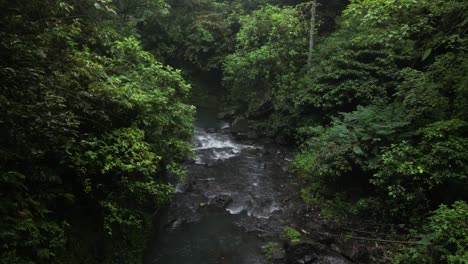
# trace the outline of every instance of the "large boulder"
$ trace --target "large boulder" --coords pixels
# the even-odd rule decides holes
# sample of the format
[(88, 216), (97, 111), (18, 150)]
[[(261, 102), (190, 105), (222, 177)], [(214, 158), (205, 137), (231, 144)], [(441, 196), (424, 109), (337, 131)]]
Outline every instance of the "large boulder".
[(280, 145), (286, 145), (288, 142), (287, 138), (284, 135), (280, 134), (276, 136), (275, 139), (275, 143), (279, 144)]
[(320, 251), (323, 251), (323, 247), (317, 243), (307, 242), (300, 242), (298, 243), (287, 244), (285, 248), (285, 264), (313, 264), (318, 260)]
[(252, 130), (252, 131), (247, 132), (247, 139), (251, 139), (255, 140), (259, 138), (259, 136), (257, 132)]
[(240, 117), (235, 118), (231, 126), (231, 131), (236, 134), (246, 134), (249, 132), (250, 128), (248, 120), (244, 117), (242, 116), (238, 116)]
[(340, 253), (355, 261), (359, 263), (369, 263), (370, 259), (370, 254), (365, 244), (358, 241), (353, 240), (349, 240), (349, 241), (344, 242), (339, 248)]
[(233, 117), (236, 113), (236, 111), (234, 110), (225, 110), (227, 111), (223, 111), (217, 114), (217, 118), (222, 120), (225, 119), (229, 119)]
[(231, 196), (225, 194), (221, 194), (211, 199), (208, 203), (211, 207), (225, 209), (228, 205), (232, 203), (233, 200)]
[(285, 264), (324, 264), (328, 263), (341, 264), (350, 264), (350, 261), (340, 254), (329, 249), (323, 245), (319, 243), (310, 241), (302, 241), (302, 242), (290, 244), (287, 244), (285, 248)]

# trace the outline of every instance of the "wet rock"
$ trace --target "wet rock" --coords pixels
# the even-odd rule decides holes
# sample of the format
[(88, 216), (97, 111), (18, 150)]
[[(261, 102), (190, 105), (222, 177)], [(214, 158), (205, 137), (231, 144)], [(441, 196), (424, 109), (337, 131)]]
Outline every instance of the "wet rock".
[(275, 143), (282, 145), (286, 145), (288, 143), (286, 137), (282, 135), (279, 135), (275, 137)]
[(241, 152), (237, 149), (233, 149), (228, 151), (232, 154), (237, 154)]
[(259, 148), (259, 153), (263, 155), (264, 156), (270, 155), (271, 153), (271, 151), (269, 149), (265, 148), (261, 148), (260, 150)]
[(231, 129), (232, 132), (239, 135), (243, 134), (247, 135), (250, 129), (248, 120), (244, 117), (243, 116), (239, 116), (232, 122)]
[(197, 188), (196, 183), (197, 185), (196, 181), (190, 181), (187, 185), (185, 191), (186, 192), (194, 192)]
[(322, 256), (318, 258), (318, 260), (313, 264), (350, 264), (351, 262), (344, 258), (338, 255), (325, 255), (327, 256)]
[(280, 159), (284, 158), (285, 153), (281, 150), (279, 149), (277, 149), (276, 152), (276, 157)]
[(236, 111), (234, 110), (227, 110), (225, 111), (221, 111), (221, 112), (217, 114), (217, 118), (220, 119), (228, 119), (233, 117), (236, 113)]
[(259, 150), (256, 148), (252, 146), (248, 146), (244, 148), (243, 151), (249, 153), (258, 153)]
[(322, 251), (322, 246), (316, 243), (310, 242), (298, 242), (300, 243), (285, 244), (285, 264), (310, 264), (314, 263), (314, 261), (318, 259), (319, 255), (318, 253)]
[(221, 208), (225, 209), (233, 200), (229, 195), (224, 195), (222, 194), (214, 198), (210, 201), (209, 205), (217, 208)]
[(228, 124), (224, 126), (220, 129), (219, 133), (220, 132), (224, 134), (230, 134), (231, 132), (231, 128), (229, 124)]
[(207, 162), (209, 163), (205, 163), (205, 167), (212, 168), (210, 167), (214, 167), (215, 163), (214, 165), (214, 162)]
[(261, 140), (262, 143), (265, 144), (274, 144), (274, 139), (270, 137), (262, 137)]
[(353, 260), (360, 263), (365, 263), (369, 262), (370, 256), (369, 252), (366, 246), (357, 242), (351, 241), (349, 241), (343, 245), (339, 248), (339, 252), (344, 255)]
[(313, 236), (313, 240), (325, 245), (330, 245), (336, 242), (336, 238), (330, 234), (326, 232), (315, 233), (314, 231)]
[(367, 247), (366, 247), (362, 245), (357, 245), (359, 246), (353, 247), (350, 258), (356, 261), (361, 262), (368, 262), (370, 259), (370, 255), (368, 250)]
[(181, 218), (175, 218), (177, 219), (173, 219), (168, 222), (164, 227), (167, 229), (173, 230), (177, 228), (182, 224), (183, 224), (184, 220)]
[(206, 131), (208, 133), (216, 133), (217, 132), (215, 128), (207, 128)]
[(256, 133), (258, 132), (252, 131), (248, 131), (246, 135), (248, 139), (258, 139), (259, 137), (260, 136)]
[(347, 264), (351, 263), (345, 258), (337, 253), (333, 252), (328, 249), (322, 244), (309, 241), (305, 241), (286, 245), (285, 264), (323, 264), (327, 263), (340, 264)]
[(341, 249), (335, 244), (331, 244), (330, 247), (332, 250), (337, 252), (341, 253)]
[[(232, 132), (232, 136), (233, 135), (235, 139), (240, 140), (244, 140), (248, 139), (247, 137), (247, 133)], [(249, 143), (248, 141), (247, 145)]]
[(182, 182), (176, 185), (175, 192), (178, 193), (183, 193), (187, 191), (189, 189), (190, 185), (190, 184)]
[(276, 262), (280, 261), (278, 260), (283, 260), (285, 258), (285, 254), (284, 250), (280, 249), (275, 249), (272, 255), (272, 260)]

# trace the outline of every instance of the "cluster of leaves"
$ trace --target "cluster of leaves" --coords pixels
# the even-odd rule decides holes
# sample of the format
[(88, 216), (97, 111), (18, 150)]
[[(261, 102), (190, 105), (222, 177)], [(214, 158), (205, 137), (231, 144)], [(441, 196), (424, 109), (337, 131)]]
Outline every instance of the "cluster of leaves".
[(288, 226), (283, 229), (283, 234), (285, 239), (291, 242), (296, 242), (300, 241), (300, 240), (302, 236), (300, 232), (294, 228)]
[[(384, 202), (392, 215), (411, 217), (416, 213), (424, 213), (440, 202), (451, 202), (458, 199), (466, 199), (468, 160), (468, 140), (465, 136), (468, 131), (468, 122), (456, 119), (432, 123), (418, 131), (421, 139), (412, 144), (407, 140), (383, 149), (380, 162), (374, 166), (378, 169), (371, 181), (384, 195), (387, 191), (387, 196)], [(444, 194), (450, 189), (450, 194)]]
[(394, 260), (394, 263), (466, 263), (468, 256), (468, 206), (466, 202), (461, 201), (457, 201), (450, 207), (443, 204), (436, 210), (432, 214), (424, 225), (422, 234), (418, 234), (421, 236), (420, 245), (406, 249), (403, 253)]
[(263, 250), (262, 250), (268, 260), (273, 260), (274, 256), (275, 253), (284, 251), (281, 246), (280, 243), (276, 242), (268, 242), (263, 248)]
[(345, 189), (349, 191), (351, 187), (358, 186), (367, 180), (361, 176), (372, 171), (372, 163), (379, 155), (378, 149), (394, 139), (400, 137), (399, 132), (408, 124), (397, 110), (390, 106), (372, 106), (358, 107), (356, 111), (349, 113), (343, 113), (338, 117), (333, 117), (329, 127), (317, 126), (302, 127), (298, 130), (299, 140), (303, 140), (301, 152), (297, 154), (295, 164), (302, 175), (310, 180), (312, 184), (309, 188), (309, 192), (319, 195), (318, 190), (328, 186), (343, 187), (343, 182), (347, 182)]
[[(165, 180), (169, 168), (186, 158), (190, 151), (188, 140), (192, 136), (193, 107), (186, 103), (190, 87), (182, 78), (179, 72), (156, 61), (152, 55), (142, 49), (138, 40), (119, 31), (118, 21), (124, 16), (121, 9), (127, 1), (5, 1), (1, 1), (0, 68), (0, 194), (0, 244), (1, 250), (0, 263), (135, 263), (139, 262), (144, 243), (144, 231), (149, 225), (150, 215), (169, 199), (173, 188)], [(125, 14), (126, 18), (139, 16), (140, 9), (127, 9)]]

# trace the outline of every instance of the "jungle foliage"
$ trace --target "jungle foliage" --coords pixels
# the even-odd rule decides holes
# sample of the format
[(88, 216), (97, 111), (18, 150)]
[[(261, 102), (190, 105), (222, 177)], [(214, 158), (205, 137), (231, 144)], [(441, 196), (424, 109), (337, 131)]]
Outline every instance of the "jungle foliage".
[[(0, 219), (0, 263), (140, 263), (146, 232), (151, 222), (151, 215), (171, 198), (172, 186), (166, 180), (169, 171), (178, 172), (177, 164), (186, 158), (190, 151), (188, 140), (192, 134), (192, 119), (194, 108), (186, 103), (190, 87), (182, 78), (179, 72), (158, 62), (152, 55), (141, 48), (131, 24), (143, 16), (142, 5), (149, 1), (140, 1), (137, 8), (128, 7), (131, 1), (1, 1), (0, 83)], [(161, 9), (160, 3), (153, 2), (148, 8)]]
[[(467, 57), (468, 5), (466, 1), (369, 0), (353, 0), (337, 19), (337, 27), (325, 32), (319, 28), (317, 33), (319, 38), (309, 66), (305, 62), (309, 14), (304, 11), (307, 3), (289, 6), (265, 6), (240, 18), (240, 29), (236, 36), (236, 51), (225, 59), (223, 81), (229, 92), (228, 101), (251, 120), (259, 131), (272, 136), (285, 135), (298, 144), (299, 148), (293, 167), (309, 184), (303, 189), (303, 196), (306, 201), (317, 205), (335, 217), (364, 216), (389, 224), (401, 224), (420, 231), (419, 235), (431, 246), (412, 248), (395, 261), (402, 263), (466, 263), (467, 216), (466, 207), (468, 184), (468, 152), (467, 123), (468, 61)], [(318, 9), (329, 8), (319, 4)]]
[[(405, 249), (393, 261), (397, 263), (467, 263), (468, 125), (468, 2), (463, 0), (318, 0), (311, 63), (307, 63), (312, 1), (294, 0), (47, 0), (0, 0), (0, 198), (0, 263), (140, 263), (145, 236), (152, 214), (170, 200), (172, 189), (167, 178), (182, 173), (179, 165), (190, 153), (194, 107), (188, 104), (191, 86), (182, 77), (197, 75), (223, 84), (215, 86), (225, 98), (224, 106), (249, 119), (259, 134), (285, 137), (299, 148), (292, 167), (306, 182), (301, 194), (306, 202), (318, 205), (327, 213), (337, 219), (365, 217), (381, 223), (408, 227), (408, 238), (418, 238), (421, 243)], [(206, 91), (197, 88), (198, 97)]]

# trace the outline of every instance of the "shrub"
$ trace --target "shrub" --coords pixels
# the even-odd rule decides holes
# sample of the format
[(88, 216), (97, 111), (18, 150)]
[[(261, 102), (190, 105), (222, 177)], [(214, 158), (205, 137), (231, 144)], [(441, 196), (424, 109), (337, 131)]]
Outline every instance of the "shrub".
[(408, 248), (399, 256), (395, 259), (394, 263), (420, 263), (459, 264), (468, 263), (468, 205), (463, 201), (457, 201), (450, 207), (442, 205), (429, 217), (422, 230), (421, 237), (421, 245)]
[(291, 242), (296, 242), (300, 241), (302, 235), (301, 234), (299, 231), (291, 227), (288, 226), (283, 229), (283, 234), (285, 238)]

